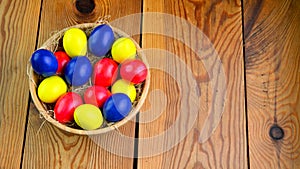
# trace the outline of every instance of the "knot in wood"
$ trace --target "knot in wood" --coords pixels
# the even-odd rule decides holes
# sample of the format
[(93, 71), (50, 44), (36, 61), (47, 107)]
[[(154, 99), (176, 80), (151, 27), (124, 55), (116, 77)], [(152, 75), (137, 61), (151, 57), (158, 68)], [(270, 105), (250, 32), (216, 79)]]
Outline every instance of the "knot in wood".
[(269, 134), (272, 139), (278, 141), (276, 140), (281, 140), (284, 136), (284, 131), (281, 127), (276, 124), (274, 124), (270, 129)]
[(95, 3), (94, 0), (76, 0), (75, 5), (77, 10), (82, 13), (84, 14), (88, 14), (92, 12), (93, 11), (95, 7)]

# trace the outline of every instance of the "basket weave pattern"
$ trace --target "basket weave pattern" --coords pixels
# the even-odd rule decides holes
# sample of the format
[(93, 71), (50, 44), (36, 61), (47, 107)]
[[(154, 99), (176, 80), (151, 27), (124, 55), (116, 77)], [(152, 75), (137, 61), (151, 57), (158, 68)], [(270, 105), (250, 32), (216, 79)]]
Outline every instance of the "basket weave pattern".
[[(108, 123), (104, 120), (103, 125), (99, 129), (93, 130), (84, 130), (77, 126), (75, 122), (67, 124), (62, 124), (55, 120), (53, 109), (55, 104), (46, 104), (40, 101), (37, 95), (37, 87), (40, 82), (44, 79), (42, 76), (38, 75), (34, 72), (30, 64), (28, 70), (29, 81), (29, 85), (31, 96), (36, 107), (42, 116), (49, 122), (55, 126), (63, 130), (74, 134), (85, 135), (92, 135), (104, 133), (118, 128), (123, 125), (135, 116), (140, 109), (142, 105), (145, 100), (149, 87), (150, 75), (149, 71), (146, 80), (142, 83), (135, 86), (137, 94), (136, 100), (133, 103), (132, 109), (128, 116), (122, 120), (118, 122), (114, 123)], [(79, 28), (85, 32), (88, 38), (93, 29), (103, 23), (88, 23), (84, 24), (81, 24), (66, 28), (56, 33), (45, 42), (39, 49), (47, 49), (53, 52), (63, 49), (62, 40), (64, 34), (68, 29), (73, 28)], [(68, 91), (72, 91), (82, 95), (86, 88), (92, 85), (91, 80), (86, 84), (76, 88), (69, 85), (68, 87)], [(143, 61), (149, 70), (149, 67), (145, 57), (141, 51), (141, 49), (137, 43), (133, 40), (134, 41), (137, 49), (137, 58)], [(127, 34), (116, 28), (112, 27), (116, 39), (123, 37), (129, 37)], [(87, 56), (93, 65), (101, 58), (95, 56), (88, 52)], [(104, 57), (112, 57), (108, 55)]]

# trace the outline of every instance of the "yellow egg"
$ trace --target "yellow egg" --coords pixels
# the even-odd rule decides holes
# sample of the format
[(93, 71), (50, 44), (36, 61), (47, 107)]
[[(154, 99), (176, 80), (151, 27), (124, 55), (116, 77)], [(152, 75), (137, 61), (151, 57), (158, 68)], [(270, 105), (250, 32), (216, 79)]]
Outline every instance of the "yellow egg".
[(40, 84), (38, 88), (38, 96), (42, 102), (49, 103), (54, 103), (59, 97), (67, 92), (67, 86), (65, 82), (61, 77), (57, 76), (50, 76), (52, 77), (45, 78)]
[(81, 56), (85, 56), (87, 51), (87, 37), (85, 33), (81, 29), (77, 28), (71, 28), (65, 32), (63, 39), (63, 45), (64, 49), (69, 56), (72, 57)]
[(122, 93), (126, 94), (130, 99), (132, 103), (135, 100), (136, 96), (136, 90), (134, 85), (129, 82), (126, 81), (122, 79), (121, 79), (117, 81), (113, 84), (111, 91), (112, 91), (112, 94), (118, 93)]
[(86, 130), (93, 130), (98, 128), (102, 125), (103, 121), (103, 117), (100, 109), (97, 107), (93, 105), (89, 104), (84, 104), (77, 107), (74, 112), (74, 119), (77, 125)]
[(136, 47), (133, 41), (129, 38), (128, 38), (123, 37), (118, 39), (113, 43), (111, 51), (112, 57), (116, 62), (121, 63), (126, 60), (129, 59), (134, 59), (136, 54)]

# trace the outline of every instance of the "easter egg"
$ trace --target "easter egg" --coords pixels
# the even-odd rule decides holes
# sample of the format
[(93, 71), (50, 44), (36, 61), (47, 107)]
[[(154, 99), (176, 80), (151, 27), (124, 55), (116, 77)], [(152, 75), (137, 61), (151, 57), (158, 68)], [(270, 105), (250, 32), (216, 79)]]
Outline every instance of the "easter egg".
[(55, 56), (58, 62), (58, 67), (56, 73), (60, 75), (61, 74), (63, 74), (64, 70), (65, 67), (70, 60), (69, 56), (63, 51), (58, 51), (54, 53)]
[(111, 89), (112, 93), (113, 94), (118, 93), (122, 93), (126, 94), (130, 99), (132, 103), (135, 100), (136, 96), (136, 90), (134, 85), (129, 82), (128, 82), (124, 80), (120, 79), (121, 80), (116, 81), (113, 85)]
[(67, 123), (72, 121), (73, 119), (74, 121), (74, 116), (73, 116), (75, 109), (83, 103), (81, 96), (79, 94), (72, 92), (67, 92), (58, 99), (55, 105), (54, 110), (55, 119), (61, 123)]
[(114, 34), (112, 29), (109, 25), (105, 24), (101, 24), (103, 25), (100, 25), (95, 28), (94, 28), (89, 37), (88, 42), (89, 51), (96, 56), (103, 56), (110, 50), (115, 38), (114, 39)]
[(39, 85), (38, 88), (38, 96), (42, 102), (47, 103), (53, 103), (61, 96), (67, 92), (67, 86), (65, 82), (61, 77), (57, 76), (46, 77)]
[(64, 49), (68, 55), (69, 56), (71, 57), (82, 56), (86, 55), (87, 49), (87, 38), (85, 32), (78, 28), (69, 28), (65, 33), (63, 37), (63, 45)]
[(120, 93), (115, 93), (117, 94), (113, 94), (108, 98), (103, 107), (103, 115), (106, 120), (110, 122), (116, 122), (121, 120), (125, 118), (129, 113), (132, 107), (132, 105), (130, 99), (126, 94)]
[(103, 121), (103, 117), (100, 109), (97, 107), (93, 105), (89, 104), (84, 104), (77, 107), (74, 112), (74, 119), (77, 125), (86, 130), (93, 130), (98, 128), (102, 125)]
[(100, 86), (92, 86), (87, 89), (86, 90), (84, 94), (84, 99), (85, 103), (90, 104), (92, 104), (100, 108), (102, 108), (105, 102), (111, 94), (111, 93), (107, 88)]
[(92, 73), (92, 65), (88, 58), (84, 56), (80, 56), (82, 57), (75, 57), (70, 60), (66, 66), (64, 72), (66, 81), (70, 84), (74, 86), (80, 86), (86, 83), (89, 79)]
[(148, 70), (146, 66), (142, 61), (138, 60), (126, 60), (121, 66), (120, 70), (120, 74), (122, 78), (135, 84), (141, 83), (142, 82), (146, 79), (148, 71)]
[(45, 77), (49, 77), (50, 76), (55, 75), (56, 72), (58, 68), (58, 62), (55, 56), (51, 51), (44, 49), (37, 49), (32, 55), (30, 61), (33, 69), (36, 73)]
[(116, 62), (121, 63), (126, 60), (129, 59), (134, 59), (136, 54), (136, 47), (134, 43), (130, 38), (123, 37), (118, 39), (113, 43), (111, 51), (112, 57)]
[(94, 65), (93, 78), (92, 76), (93, 82), (96, 86), (97, 85), (105, 87), (111, 86), (111, 85), (115, 80), (117, 76), (118, 72), (118, 64), (114, 61), (112, 59), (106, 58), (104, 58), (100, 60)]

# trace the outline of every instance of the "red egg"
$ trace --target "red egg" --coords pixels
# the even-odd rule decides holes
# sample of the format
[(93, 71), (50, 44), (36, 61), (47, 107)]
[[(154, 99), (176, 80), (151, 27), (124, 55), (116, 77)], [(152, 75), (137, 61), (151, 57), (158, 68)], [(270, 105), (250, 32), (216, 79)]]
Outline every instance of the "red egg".
[(112, 83), (116, 80), (118, 69), (118, 64), (114, 61), (112, 59), (106, 58), (104, 58), (100, 60), (94, 65), (93, 78), (93, 83), (98, 86), (108, 87), (112, 85)]
[(58, 51), (54, 53), (55, 56), (58, 62), (58, 68), (56, 72), (58, 74), (62, 74), (64, 70), (65, 67), (70, 60), (69, 56), (63, 51)]
[(91, 86), (85, 91), (84, 95), (84, 99), (85, 103), (94, 105), (100, 108), (102, 108), (106, 100), (110, 97), (111, 93), (107, 88), (100, 86)]
[(120, 74), (122, 78), (135, 84), (141, 83), (142, 82), (146, 79), (148, 71), (148, 70), (145, 64), (140, 60), (126, 60), (121, 66), (120, 70)]
[(74, 120), (73, 114), (74, 114), (75, 109), (79, 106), (83, 104), (83, 102), (81, 97), (79, 94), (72, 92), (68, 92), (60, 97), (57, 101), (55, 105), (54, 112), (56, 120), (60, 122), (61, 123), (66, 123)]

